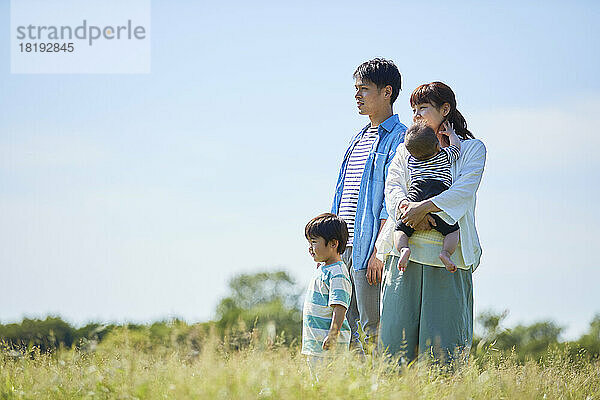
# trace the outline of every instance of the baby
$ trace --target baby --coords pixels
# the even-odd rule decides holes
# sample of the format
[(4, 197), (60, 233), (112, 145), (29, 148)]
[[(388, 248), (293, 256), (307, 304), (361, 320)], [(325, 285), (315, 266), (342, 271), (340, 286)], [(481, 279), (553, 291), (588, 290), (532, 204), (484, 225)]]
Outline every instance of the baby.
[[(401, 209), (404, 201), (417, 202), (429, 199), (448, 189), (452, 185), (451, 165), (460, 157), (460, 140), (450, 123), (444, 122), (444, 130), (439, 132), (449, 137), (450, 146), (441, 148), (436, 134), (431, 127), (421, 123), (415, 124), (407, 130), (404, 143), (409, 153), (407, 165), (410, 177), (410, 184), (406, 198), (400, 205)], [(455, 252), (459, 241), (459, 229), (458, 222), (451, 226), (435, 214), (431, 214), (436, 223), (435, 229), (444, 235), (443, 248), (439, 256), (448, 271), (455, 272), (457, 267), (451, 259), (451, 255)], [(399, 220), (396, 226), (396, 231), (394, 237), (396, 247), (400, 253), (398, 268), (402, 271), (406, 268), (409, 260), (410, 252), (408, 241), (414, 230)]]

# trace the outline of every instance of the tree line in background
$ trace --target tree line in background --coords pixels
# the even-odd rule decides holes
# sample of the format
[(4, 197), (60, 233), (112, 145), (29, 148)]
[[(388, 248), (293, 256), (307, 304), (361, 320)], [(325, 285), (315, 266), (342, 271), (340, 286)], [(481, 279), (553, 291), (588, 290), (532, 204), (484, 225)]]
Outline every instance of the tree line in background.
[[(177, 319), (145, 325), (140, 324), (106, 325), (91, 323), (77, 329), (58, 317), (48, 317), (44, 320), (38, 319), (25, 319), (20, 323), (0, 325), (0, 340), (5, 350), (17, 355), (36, 349), (43, 352), (52, 351), (58, 348), (76, 348), (82, 351), (93, 351), (99, 345), (106, 347), (117, 346), (126, 330), (128, 343), (141, 350), (148, 350), (157, 347), (175, 347), (184, 345), (191, 349), (200, 350), (204, 341), (211, 337), (216, 337), (230, 349), (239, 349), (256, 342), (265, 347), (281, 345), (296, 347), (301, 342), (302, 316), (301, 291), (288, 273), (282, 271), (238, 275), (229, 281), (229, 295), (218, 303), (215, 321), (192, 324)], [(474, 355), (492, 352), (503, 354), (512, 353), (520, 362), (528, 359), (541, 360), (551, 349), (566, 349), (573, 357), (585, 355), (596, 359), (600, 357), (600, 315), (596, 315), (591, 322), (588, 331), (577, 340), (569, 342), (561, 341), (560, 336), (564, 328), (551, 321), (542, 321), (529, 325), (518, 325), (508, 330), (500, 326), (507, 313), (485, 312), (476, 317), (482, 331), (475, 335), (472, 351)]]

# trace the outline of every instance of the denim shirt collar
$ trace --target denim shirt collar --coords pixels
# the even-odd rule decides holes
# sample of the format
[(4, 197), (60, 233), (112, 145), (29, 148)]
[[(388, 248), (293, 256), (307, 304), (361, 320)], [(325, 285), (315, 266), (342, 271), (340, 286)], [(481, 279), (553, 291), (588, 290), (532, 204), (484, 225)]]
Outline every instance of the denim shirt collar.
[[(378, 133), (381, 133), (382, 128), (387, 134), (393, 130), (396, 125), (400, 123), (399, 118), (397, 114), (393, 114), (379, 125)], [(364, 133), (365, 131), (371, 127), (371, 123), (370, 123), (362, 129), (364, 130), (360, 133)]]
[(387, 131), (388, 133), (392, 131), (396, 124), (400, 123), (399, 118), (397, 114), (394, 114), (380, 124), (380, 127)]

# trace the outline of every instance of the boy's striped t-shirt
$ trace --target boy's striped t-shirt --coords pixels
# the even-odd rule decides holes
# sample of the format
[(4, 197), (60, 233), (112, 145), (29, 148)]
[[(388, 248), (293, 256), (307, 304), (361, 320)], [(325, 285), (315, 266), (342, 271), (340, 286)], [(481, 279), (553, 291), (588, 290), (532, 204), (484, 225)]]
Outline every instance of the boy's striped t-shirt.
[[(352, 287), (347, 266), (341, 261), (333, 264), (317, 267), (306, 293), (303, 309), (302, 354), (317, 356), (324, 356), (326, 352), (322, 349), (323, 341), (327, 336), (331, 325), (333, 314), (333, 305), (341, 305), (348, 309), (352, 291)], [(350, 328), (346, 318), (344, 317), (337, 343), (340, 349), (348, 349), (350, 341)]]
[(344, 177), (343, 186), (338, 215), (346, 222), (349, 234), (348, 245), (351, 246), (353, 242), (354, 232), (354, 226), (360, 187), (365, 166), (367, 160), (374, 142), (376, 141), (378, 132), (378, 127), (370, 127), (354, 147), (349, 158)]

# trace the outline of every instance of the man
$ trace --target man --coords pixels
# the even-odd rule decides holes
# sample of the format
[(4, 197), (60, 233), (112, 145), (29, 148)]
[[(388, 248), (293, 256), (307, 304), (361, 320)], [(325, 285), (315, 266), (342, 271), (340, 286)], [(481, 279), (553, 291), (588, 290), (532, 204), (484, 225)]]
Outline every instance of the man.
[(340, 170), (335, 192), (332, 211), (346, 221), (349, 232), (348, 246), (341, 258), (349, 268), (353, 286), (352, 297), (347, 317), (352, 332), (351, 348), (361, 349), (358, 327), (359, 322), (364, 333), (366, 343), (376, 344), (379, 323), (381, 278), (384, 264), (376, 258), (375, 244), (378, 234), (388, 215), (384, 201), (384, 185), (388, 168), (395, 154), (396, 149), (403, 140), (406, 128), (393, 113), (392, 107), (401, 89), (401, 74), (392, 61), (380, 58), (376, 58), (360, 65), (354, 73), (356, 93), (355, 93), (359, 114), (368, 116), (371, 122), (352, 139), (344, 157)]

